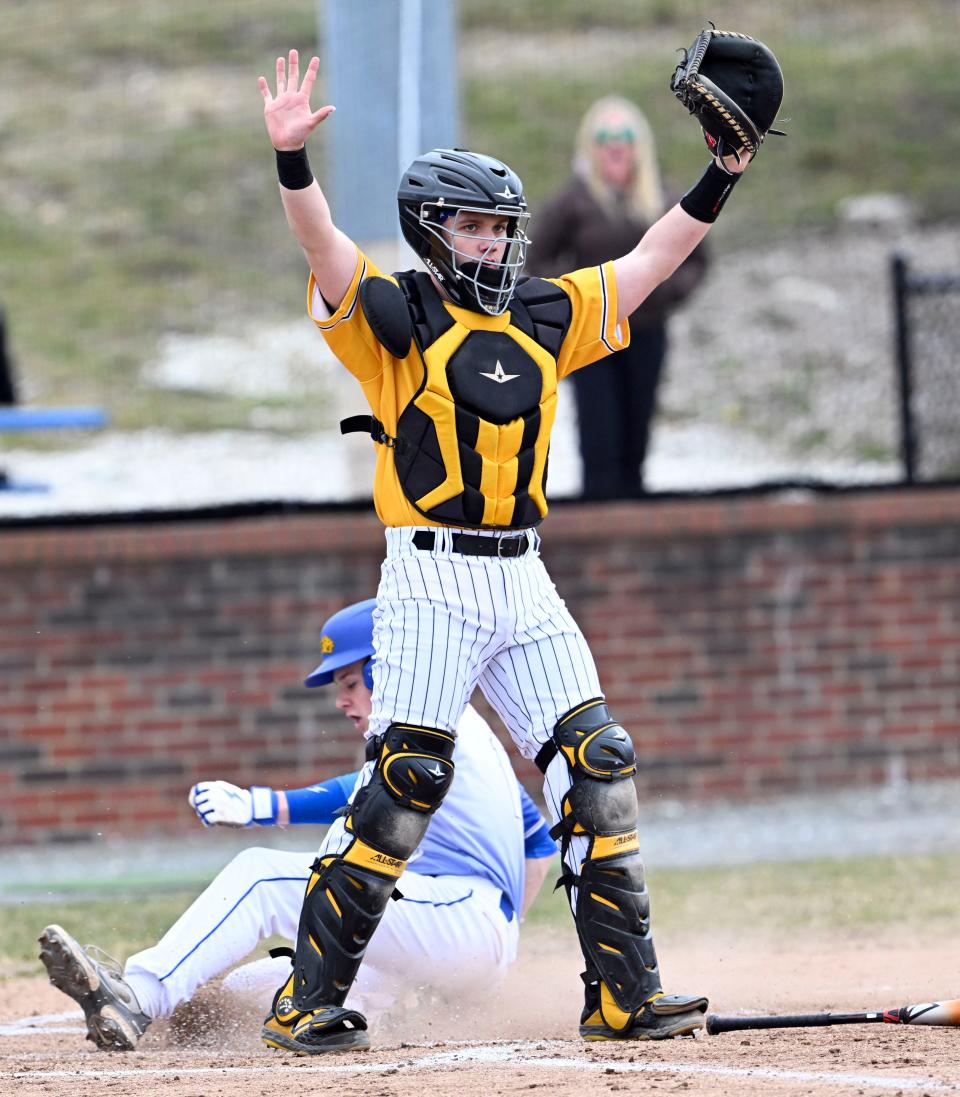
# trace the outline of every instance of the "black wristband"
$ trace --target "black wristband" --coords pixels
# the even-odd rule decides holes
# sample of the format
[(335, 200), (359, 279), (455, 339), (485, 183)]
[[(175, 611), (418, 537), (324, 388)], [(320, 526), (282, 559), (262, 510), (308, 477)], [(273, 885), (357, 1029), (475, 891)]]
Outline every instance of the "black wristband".
[(309, 164), (305, 146), (295, 150), (275, 150), (278, 175), (280, 184), (286, 189), (297, 190), (306, 188), (315, 180)]
[(733, 187), (740, 178), (740, 173), (727, 174), (712, 160), (698, 181), (680, 200), (680, 207), (690, 216), (702, 222), (711, 223), (715, 222)]

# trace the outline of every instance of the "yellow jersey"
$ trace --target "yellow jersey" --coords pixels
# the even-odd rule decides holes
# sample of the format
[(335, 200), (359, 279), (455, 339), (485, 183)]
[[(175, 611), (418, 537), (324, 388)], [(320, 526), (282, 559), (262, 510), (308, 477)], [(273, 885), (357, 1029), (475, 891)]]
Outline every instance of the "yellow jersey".
[[(310, 274), (307, 311), (336, 356), (357, 380), (389, 444), (379, 445), (373, 495), (377, 514), (386, 526), (448, 525), (460, 528), (513, 529), (536, 525), (548, 512), (545, 495), (546, 461), (556, 408), (557, 381), (629, 344), (629, 325), (617, 325), (616, 279), (610, 262), (553, 279), (525, 279), (520, 281), (509, 309), (498, 317), (462, 308), (441, 297), (425, 274), (386, 276), (359, 249), (356, 270), (342, 302), (332, 315)], [(361, 286), (371, 278), (386, 278), (405, 292), (416, 336), (404, 358), (396, 357), (376, 336), (362, 306)]]

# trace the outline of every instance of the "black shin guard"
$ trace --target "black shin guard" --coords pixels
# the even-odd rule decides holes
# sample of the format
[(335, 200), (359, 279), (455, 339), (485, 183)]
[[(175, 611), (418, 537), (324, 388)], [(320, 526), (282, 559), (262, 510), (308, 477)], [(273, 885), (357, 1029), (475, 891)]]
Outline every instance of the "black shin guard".
[(393, 724), (383, 736), (371, 741), (377, 765), (370, 782), (356, 795), (346, 820), (346, 831), (353, 839), (342, 853), (316, 860), (308, 883), (299, 926), (294, 960), (293, 997), (297, 1010), (306, 1011), (343, 1004), (366, 950), (409, 856), (424, 836), (431, 814), (439, 806), (453, 778), (453, 736), (445, 731)]
[(582, 864), (577, 891), (575, 922), (587, 964), (588, 976), (594, 971), (607, 987), (620, 1008), (628, 1013), (640, 1008), (661, 986), (656, 954), (650, 928), (650, 910), (643, 863), (639, 853), (637, 835), (635, 829), (607, 838), (593, 838), (588, 856)]
[[(380, 920), (405, 862), (397, 861), (397, 874), (387, 876), (357, 864), (349, 864), (337, 857), (315, 862), (302, 909), (294, 961), (294, 1004), (299, 1011), (308, 1011), (326, 1005), (341, 1005), (356, 975), (370, 939)], [(356, 839), (348, 852), (362, 855), (369, 862), (384, 855)]]
[[(558, 752), (564, 756), (571, 772), (571, 786), (563, 800), (563, 817), (550, 833), (560, 838), (565, 870), (561, 880), (567, 888), (586, 965), (587, 1003), (606, 986), (614, 1012), (623, 1013), (624, 1023), (661, 989), (657, 961), (649, 924), (649, 900), (637, 835), (638, 802), (633, 781), (637, 761), (628, 733), (611, 718), (605, 703), (600, 698), (578, 707), (558, 722), (553, 735), (536, 759), (543, 773)], [(571, 840), (578, 835), (589, 840), (588, 852), (576, 874), (567, 857)]]

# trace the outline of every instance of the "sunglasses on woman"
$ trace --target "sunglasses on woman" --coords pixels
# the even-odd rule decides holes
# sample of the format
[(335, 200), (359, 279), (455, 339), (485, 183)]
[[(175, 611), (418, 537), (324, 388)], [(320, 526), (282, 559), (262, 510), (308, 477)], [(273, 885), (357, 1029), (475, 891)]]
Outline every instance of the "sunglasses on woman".
[(594, 140), (599, 144), (603, 144), (615, 142), (633, 143), (635, 139), (635, 134), (632, 128), (628, 127), (620, 127), (618, 128), (603, 128), (596, 131), (594, 135)]

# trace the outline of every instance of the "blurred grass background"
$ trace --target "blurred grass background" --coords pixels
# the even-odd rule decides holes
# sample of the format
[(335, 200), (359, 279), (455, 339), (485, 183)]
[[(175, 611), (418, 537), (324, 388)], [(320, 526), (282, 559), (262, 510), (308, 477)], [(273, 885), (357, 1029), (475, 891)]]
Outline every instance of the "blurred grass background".
[[(657, 925), (669, 929), (671, 936), (754, 935), (771, 936), (849, 934), (894, 930), (907, 920), (913, 937), (956, 931), (956, 896), (960, 891), (960, 851), (922, 856), (762, 863), (732, 866), (650, 869), (649, 880)], [(71, 898), (66, 892), (44, 901), (30, 896), (0, 906), (0, 918), (5, 928), (0, 940), (0, 978), (40, 974), (36, 940), (45, 924), (60, 923), (83, 944), (93, 943), (120, 960), (156, 942), (207, 882), (160, 879), (111, 889), (109, 894)], [(528, 914), (527, 923), (532, 931), (569, 927), (570, 919), (563, 890), (552, 891), (557, 874), (554, 870)]]
[[(315, 0), (214, 0), (197, 8), (175, 0), (136, 4), (112, 0), (6, 0), (0, 83), (0, 302), (9, 312), (13, 357), (34, 401), (102, 402), (120, 429), (159, 424), (186, 430), (248, 427), (254, 401), (222, 393), (152, 389), (145, 399), (138, 376), (167, 333), (206, 333), (300, 317), (305, 268), (284, 222), (263, 127), (256, 78), (289, 45), (309, 54), (318, 47)], [(801, 8), (752, 0), (722, 0), (707, 9), (689, 0), (524, 0), (490, 0), (482, 5), (461, 4), (459, 53), (464, 143), (496, 153), (519, 170), (533, 206), (565, 178), (580, 113), (600, 93), (619, 92), (638, 99), (651, 116), (668, 182), (683, 189), (696, 174), (705, 154), (698, 130), (667, 87), (678, 54), (710, 16), (721, 26), (744, 30), (772, 44), (786, 72), (786, 139), (770, 139), (757, 168), (765, 176), (745, 200), (732, 203), (715, 231), (721, 248), (755, 247), (797, 231), (830, 231), (840, 199), (876, 189), (908, 195), (923, 221), (958, 219), (956, 167), (960, 159), (960, 69), (955, 62), (959, 13), (955, 0), (929, 0), (907, 7), (892, 0), (810, 1)], [(313, 159), (322, 178), (322, 130)]]

